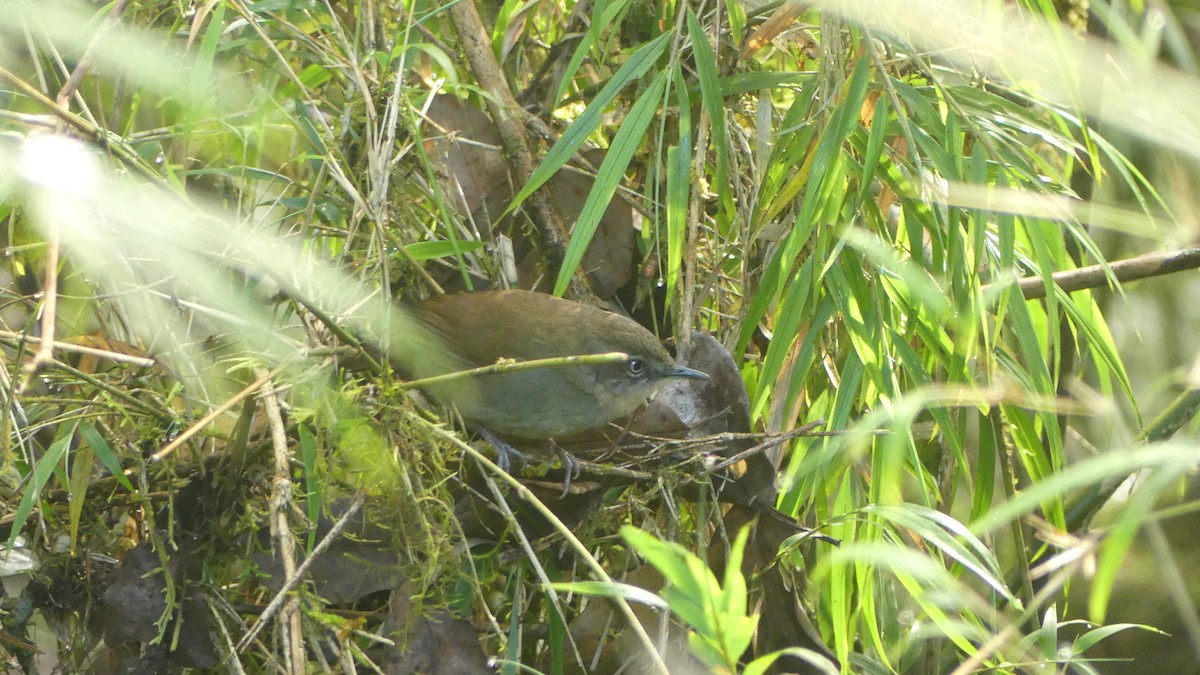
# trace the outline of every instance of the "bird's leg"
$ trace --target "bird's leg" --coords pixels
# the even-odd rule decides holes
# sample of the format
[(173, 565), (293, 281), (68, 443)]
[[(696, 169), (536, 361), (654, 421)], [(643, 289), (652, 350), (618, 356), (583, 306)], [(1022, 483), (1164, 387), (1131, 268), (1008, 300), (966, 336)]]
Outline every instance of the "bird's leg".
[(551, 447), (559, 456), (564, 465), (565, 473), (563, 484), (563, 491), (560, 498), (567, 496), (572, 479), (578, 477), (582, 471), (578, 459), (571, 454), (559, 445), (552, 439), (548, 439), (548, 442)]
[(497, 452), (497, 464), (501, 469), (507, 473), (511, 473), (511, 458), (514, 457), (523, 465), (528, 462), (526, 455), (517, 450), (512, 446), (501, 439), (492, 431), (484, 427), (478, 427), (477, 429), (481, 437), (493, 446)]
[(642, 407), (630, 413), (627, 417), (624, 425), (621, 429), (620, 433), (611, 446), (615, 449), (620, 447), (630, 433), (639, 413), (645, 411), (645, 403)]

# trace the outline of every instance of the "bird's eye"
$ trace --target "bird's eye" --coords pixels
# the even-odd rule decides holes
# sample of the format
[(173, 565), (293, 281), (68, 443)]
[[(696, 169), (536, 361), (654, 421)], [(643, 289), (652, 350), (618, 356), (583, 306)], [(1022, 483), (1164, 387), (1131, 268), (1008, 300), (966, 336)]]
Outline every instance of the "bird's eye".
[(628, 366), (628, 372), (630, 376), (637, 377), (641, 377), (645, 372), (645, 365), (643, 360), (638, 358), (629, 359)]

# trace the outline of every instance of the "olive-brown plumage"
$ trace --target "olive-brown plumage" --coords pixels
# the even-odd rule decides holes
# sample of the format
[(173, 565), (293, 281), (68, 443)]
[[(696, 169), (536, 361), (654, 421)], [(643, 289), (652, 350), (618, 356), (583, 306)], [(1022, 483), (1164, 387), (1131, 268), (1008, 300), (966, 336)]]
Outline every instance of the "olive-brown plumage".
[(429, 388), (429, 392), (442, 403), (456, 407), (464, 419), (505, 436), (523, 439), (543, 439), (566, 436), (591, 429), (629, 414), (656, 394), (670, 377), (707, 378), (703, 373), (676, 365), (653, 334), (629, 318), (587, 305), (529, 291), (509, 290), (437, 296), (413, 306), (413, 313), (452, 358), (426, 359), (410, 365), (413, 377), (422, 378), (495, 363), (501, 359), (529, 360), (624, 351), (629, 357), (624, 363), (558, 366), (517, 372), (489, 374)]

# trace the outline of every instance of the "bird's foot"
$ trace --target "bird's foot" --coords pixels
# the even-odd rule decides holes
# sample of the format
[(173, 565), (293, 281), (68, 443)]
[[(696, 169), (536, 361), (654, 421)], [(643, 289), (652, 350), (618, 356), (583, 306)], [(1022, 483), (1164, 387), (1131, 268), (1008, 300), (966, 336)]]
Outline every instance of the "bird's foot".
[(525, 454), (517, 450), (512, 446), (503, 440), (491, 430), (482, 427), (478, 429), (480, 436), (493, 446), (497, 453), (497, 465), (506, 473), (511, 473), (511, 459), (515, 457), (522, 465), (529, 463)]
[(569, 492), (571, 481), (580, 475), (582, 468), (577, 458), (575, 457), (551, 439), (550, 438), (549, 443), (552, 448), (559, 456), (564, 466), (565, 472), (563, 483), (563, 490), (560, 498), (565, 497)]

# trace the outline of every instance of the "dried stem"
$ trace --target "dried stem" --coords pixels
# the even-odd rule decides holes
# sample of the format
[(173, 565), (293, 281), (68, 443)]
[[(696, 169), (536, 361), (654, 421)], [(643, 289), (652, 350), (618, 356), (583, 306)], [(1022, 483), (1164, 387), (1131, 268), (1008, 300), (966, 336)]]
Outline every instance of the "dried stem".
[[(275, 543), (275, 552), (281, 561), (284, 575), (290, 581), (299, 577), (295, 560), (295, 542), (288, 518), (292, 506), (291, 457), (279, 402), (272, 386), (265, 386), (262, 398), (271, 434), (274, 453), (275, 476), (272, 481), (271, 512), (270, 520), (272, 537)], [(304, 636), (298, 597), (280, 592), (277, 597), (283, 597), (281, 613), (281, 626), (283, 630), (283, 641), (289, 662), (289, 672), (293, 675), (301, 675), (306, 672), (306, 657), (304, 645)], [(270, 383), (271, 375), (264, 369), (258, 367), (255, 371), (260, 380)], [(262, 623), (266, 616), (265, 612), (256, 623)]]
[[(1066, 293), (1109, 285), (1109, 272), (1118, 281), (1123, 282), (1164, 275), (1200, 267), (1200, 246), (1173, 251), (1158, 252), (1109, 263), (1105, 265), (1095, 265), (1054, 273), (1051, 278), (1054, 284)], [(1041, 276), (1022, 278), (1017, 282), (1024, 298), (1028, 300), (1044, 298), (1046, 294), (1046, 286)], [(983, 286), (984, 293), (996, 289), (997, 285)]]
[(166, 457), (218, 417), (226, 412), (246, 397), (254, 393), (289, 366), (291, 362), (287, 362), (268, 373), (263, 374), (254, 382), (249, 385), (206, 415), (157, 452), (151, 456), (151, 461), (160, 461)]
[[(537, 165), (528, 143), (522, 109), (513, 96), (507, 79), (492, 50), (491, 44), (473, 0), (460, 0), (450, 8), (449, 13), (457, 31), (464, 51), (479, 84), (489, 95), (485, 97), (506, 151), (513, 162), (517, 179), (521, 184), (527, 183)], [(545, 243), (549, 246), (559, 261), (564, 257), (569, 238), (569, 234), (544, 185), (530, 196), (531, 214)], [(594, 304), (595, 297), (582, 270), (578, 268), (573, 275), (569, 288), (573, 299)]]

